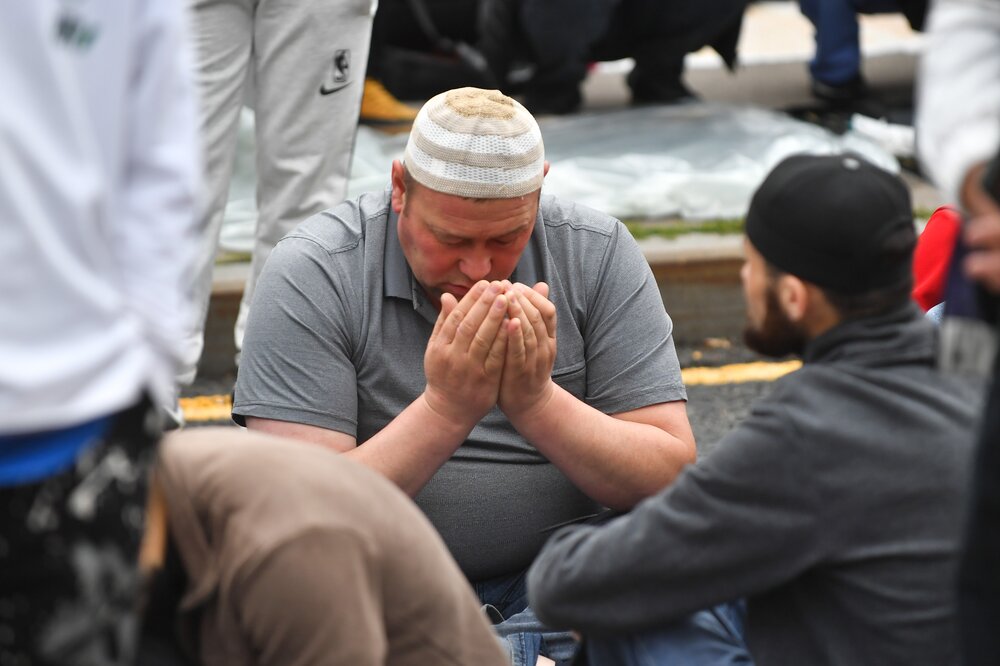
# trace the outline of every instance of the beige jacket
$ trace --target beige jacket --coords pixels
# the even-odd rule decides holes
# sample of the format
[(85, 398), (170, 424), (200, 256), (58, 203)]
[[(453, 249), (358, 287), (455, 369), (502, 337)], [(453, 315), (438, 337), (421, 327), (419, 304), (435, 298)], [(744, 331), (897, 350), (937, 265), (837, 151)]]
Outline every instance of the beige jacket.
[(321, 447), (222, 428), (187, 431), (165, 438), (157, 470), (168, 508), (169, 525), (189, 577), (189, 586), (181, 604), (183, 633), (199, 637), (197, 651), (204, 666), (277, 665), (289, 666), (350, 665), (424, 666), (442, 664), (506, 665), (506, 661), (471, 589), (429, 522), (402, 492), (375, 472)]

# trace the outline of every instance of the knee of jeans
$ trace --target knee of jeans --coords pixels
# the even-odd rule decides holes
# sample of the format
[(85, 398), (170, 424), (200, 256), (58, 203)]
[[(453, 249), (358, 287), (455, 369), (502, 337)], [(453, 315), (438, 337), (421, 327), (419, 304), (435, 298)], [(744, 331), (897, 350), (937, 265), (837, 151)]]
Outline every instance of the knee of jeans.
[(536, 633), (522, 633), (509, 634), (498, 638), (508, 655), (512, 666), (535, 666), (541, 649), (541, 635)]

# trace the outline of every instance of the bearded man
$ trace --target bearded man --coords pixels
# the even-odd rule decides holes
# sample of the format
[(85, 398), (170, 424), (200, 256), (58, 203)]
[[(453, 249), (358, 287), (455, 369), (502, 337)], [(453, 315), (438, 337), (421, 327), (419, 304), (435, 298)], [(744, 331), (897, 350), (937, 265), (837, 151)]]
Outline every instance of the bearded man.
[[(977, 393), (935, 369), (936, 331), (909, 299), (915, 233), (908, 191), (903, 181), (855, 156), (796, 156), (779, 163), (754, 195), (746, 222), (746, 260), (741, 274), (748, 309), (747, 345), (767, 355), (801, 355), (804, 367), (777, 382), (772, 393), (702, 461), (685, 469), (674, 483), (627, 514), (602, 526), (575, 526), (556, 533), (533, 564), (528, 577), (529, 601), (540, 619), (552, 628), (574, 628), (588, 638), (589, 663), (644, 664), (943, 664), (956, 662), (952, 582), (958, 548)], [(691, 629), (688, 612), (745, 597), (746, 614), (727, 618), (731, 643), (739, 643), (745, 621), (745, 651), (722, 660), (710, 655), (676, 655), (662, 637)]]

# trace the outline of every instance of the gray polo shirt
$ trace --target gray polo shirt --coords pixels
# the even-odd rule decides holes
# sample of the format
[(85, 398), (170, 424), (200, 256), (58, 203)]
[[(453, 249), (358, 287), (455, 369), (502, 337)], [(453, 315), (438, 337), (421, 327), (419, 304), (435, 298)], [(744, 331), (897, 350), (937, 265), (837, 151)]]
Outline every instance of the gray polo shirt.
[[(360, 444), (374, 435), (419, 396), (425, 386), (423, 356), (437, 313), (412, 275), (397, 238), (397, 220), (386, 191), (363, 195), (309, 218), (275, 247), (260, 278), (247, 326), (233, 409), (237, 423), (250, 416), (308, 424), (352, 434)], [(557, 313), (558, 350), (552, 378), (573, 395), (608, 414), (686, 398), (667, 316), (651, 271), (635, 242), (620, 221), (592, 210), (543, 195), (531, 240), (510, 279), (524, 283), (548, 282)], [(496, 407), (474, 429), (467, 440), (416, 497), (470, 579), (476, 580), (519, 571), (529, 564), (553, 529), (591, 515), (600, 509), (518, 433)]]

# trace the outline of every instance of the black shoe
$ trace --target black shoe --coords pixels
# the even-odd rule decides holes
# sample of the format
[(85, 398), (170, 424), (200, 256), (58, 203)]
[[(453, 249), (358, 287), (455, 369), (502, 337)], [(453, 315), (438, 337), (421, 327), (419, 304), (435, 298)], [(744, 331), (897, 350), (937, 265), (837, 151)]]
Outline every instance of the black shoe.
[(565, 115), (578, 111), (582, 105), (582, 96), (577, 86), (562, 88), (549, 88), (542, 90), (534, 86), (525, 92), (523, 104), (534, 115)]
[(834, 86), (813, 80), (811, 89), (814, 96), (825, 103), (828, 110), (849, 116), (856, 113), (874, 118), (883, 118), (887, 116), (889, 110), (887, 104), (875, 93), (869, 87), (860, 75), (845, 84)]
[(627, 77), (627, 81), (632, 93), (632, 105), (670, 104), (697, 101), (699, 97), (685, 85), (678, 72), (676, 76), (666, 77), (654, 80), (651, 76), (638, 75), (634, 68)]
[(698, 101), (700, 97), (679, 80), (674, 86), (667, 88), (662, 86), (657, 88), (654, 92), (637, 88), (632, 90), (632, 105), (637, 106), (678, 104)]
[(830, 84), (815, 79), (811, 80), (811, 92), (814, 97), (832, 105), (848, 105), (870, 97), (870, 91), (862, 76), (859, 74), (848, 81), (840, 84)]

